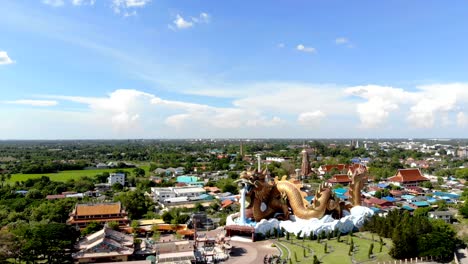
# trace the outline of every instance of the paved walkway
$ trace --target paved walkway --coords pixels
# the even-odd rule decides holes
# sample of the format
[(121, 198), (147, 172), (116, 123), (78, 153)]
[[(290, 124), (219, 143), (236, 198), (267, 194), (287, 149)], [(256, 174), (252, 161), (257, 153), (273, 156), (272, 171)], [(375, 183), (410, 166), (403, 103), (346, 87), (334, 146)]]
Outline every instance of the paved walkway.
[(230, 242), (233, 247), (231, 251), (231, 257), (224, 263), (229, 264), (256, 264), (263, 263), (265, 255), (279, 255), (279, 250), (275, 247), (270, 247), (273, 243), (270, 241), (246, 242), (232, 241)]
[(458, 258), (460, 264), (468, 264), (468, 251), (465, 247), (465, 249), (458, 249), (456, 252), (456, 254)]

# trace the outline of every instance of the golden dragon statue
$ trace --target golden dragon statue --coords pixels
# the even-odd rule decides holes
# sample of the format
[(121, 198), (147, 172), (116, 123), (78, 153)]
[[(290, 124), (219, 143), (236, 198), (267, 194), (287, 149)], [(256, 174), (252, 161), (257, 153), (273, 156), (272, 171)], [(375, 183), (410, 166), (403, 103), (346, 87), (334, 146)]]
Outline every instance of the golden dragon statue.
[(246, 171), (242, 172), (238, 181), (241, 187), (246, 187), (247, 192), (246, 196), (250, 201), (249, 206), (245, 209), (252, 212), (254, 220), (258, 222), (263, 219), (269, 219), (273, 217), (285, 220), (289, 219), (290, 213), (301, 219), (321, 218), (326, 214), (330, 214), (337, 219), (341, 218), (344, 209), (348, 210), (354, 206), (361, 205), (361, 190), (363, 186), (363, 180), (367, 171), (364, 166), (354, 170), (349, 192), (350, 196), (350, 203), (346, 203), (335, 196), (332, 188), (328, 184), (322, 183), (316, 191), (314, 198), (310, 204), (305, 198), (307, 193), (301, 191), (302, 184), (294, 179), (287, 180), (287, 176), (283, 176), (280, 180), (277, 176), (272, 182), (265, 181), (266, 170), (261, 172), (251, 171)]

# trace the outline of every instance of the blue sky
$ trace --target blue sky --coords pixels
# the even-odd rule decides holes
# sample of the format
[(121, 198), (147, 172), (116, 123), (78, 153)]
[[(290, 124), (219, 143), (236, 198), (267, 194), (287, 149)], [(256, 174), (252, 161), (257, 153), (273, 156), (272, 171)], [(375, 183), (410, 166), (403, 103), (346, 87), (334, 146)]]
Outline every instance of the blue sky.
[(8, 1), (4, 0), (0, 23), (0, 139), (111, 138), (286, 137), (466, 137), (465, 131), (468, 124), (468, 51), (467, 2), (453, 0), (449, 6), (441, 1), (230, 1), (144, 0), (26, 0)]

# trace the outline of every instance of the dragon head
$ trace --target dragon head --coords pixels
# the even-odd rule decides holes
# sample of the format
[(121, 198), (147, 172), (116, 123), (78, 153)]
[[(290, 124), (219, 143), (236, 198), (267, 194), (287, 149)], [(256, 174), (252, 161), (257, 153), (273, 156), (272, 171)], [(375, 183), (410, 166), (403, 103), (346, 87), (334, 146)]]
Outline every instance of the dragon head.
[(250, 170), (245, 171), (240, 174), (240, 178), (236, 181), (238, 184), (240, 188), (242, 188), (246, 187), (247, 189), (247, 194), (249, 194), (254, 191), (257, 191), (265, 187), (265, 182), (266, 170), (259, 172), (255, 170)]

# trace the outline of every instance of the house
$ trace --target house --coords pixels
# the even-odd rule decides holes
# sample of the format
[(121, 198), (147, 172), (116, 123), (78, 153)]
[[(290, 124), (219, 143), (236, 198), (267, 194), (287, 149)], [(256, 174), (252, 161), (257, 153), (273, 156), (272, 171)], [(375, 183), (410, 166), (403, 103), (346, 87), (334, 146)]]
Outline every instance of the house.
[(120, 201), (115, 203), (108, 203), (86, 204), (76, 204), (74, 210), (70, 213), (70, 217), (67, 221), (67, 224), (74, 225), (80, 228), (84, 228), (91, 222), (96, 222), (102, 224), (109, 222), (117, 222), (120, 226), (124, 226), (128, 224), (129, 220), (125, 211), (122, 207)]
[(395, 185), (402, 186), (406, 187), (417, 186), (421, 183), (430, 180), (428, 179), (422, 175), (419, 169), (399, 169), (395, 176), (388, 178), (389, 182)]
[(110, 175), (108, 177), (108, 184), (111, 186), (115, 184), (115, 183), (119, 183), (123, 186), (125, 186), (125, 173), (110, 173)]
[(96, 163), (96, 168), (99, 169), (105, 169), (110, 168), (106, 165), (108, 164), (102, 163), (98, 163), (97, 165)]
[(376, 207), (380, 208), (381, 207), (385, 207), (392, 206), (393, 204), (392, 202), (385, 200), (380, 199), (373, 197), (369, 198), (364, 199), (364, 205), (368, 207)]
[(446, 222), (447, 223), (451, 223), (451, 220), (453, 215), (454, 214), (449, 211), (432, 211), (434, 212), (429, 212), (428, 215), (431, 218), (436, 219), (440, 219)]
[(336, 174), (332, 176), (333, 177), (326, 182), (330, 183), (333, 186), (339, 184), (343, 185), (345, 186), (350, 184), (351, 183), (351, 179), (349, 178), (347, 174)]
[(187, 187), (161, 187), (163, 188), (152, 187), (151, 190), (155, 201), (157, 202), (172, 201), (171, 199), (178, 198), (173, 201), (177, 201), (187, 201), (194, 198), (198, 198), (201, 195), (206, 193), (206, 190), (200, 187), (185, 186)]
[(417, 202), (412, 202), (412, 205), (418, 208), (424, 207), (428, 207), (431, 205), (426, 201), (415, 201)]
[(105, 226), (103, 229), (95, 233), (89, 235), (80, 240), (75, 248), (78, 252), (71, 254), (76, 263), (85, 263), (108, 262), (118, 262), (127, 261), (129, 256), (133, 254), (134, 250), (134, 240), (132, 235), (128, 235), (111, 229)]

